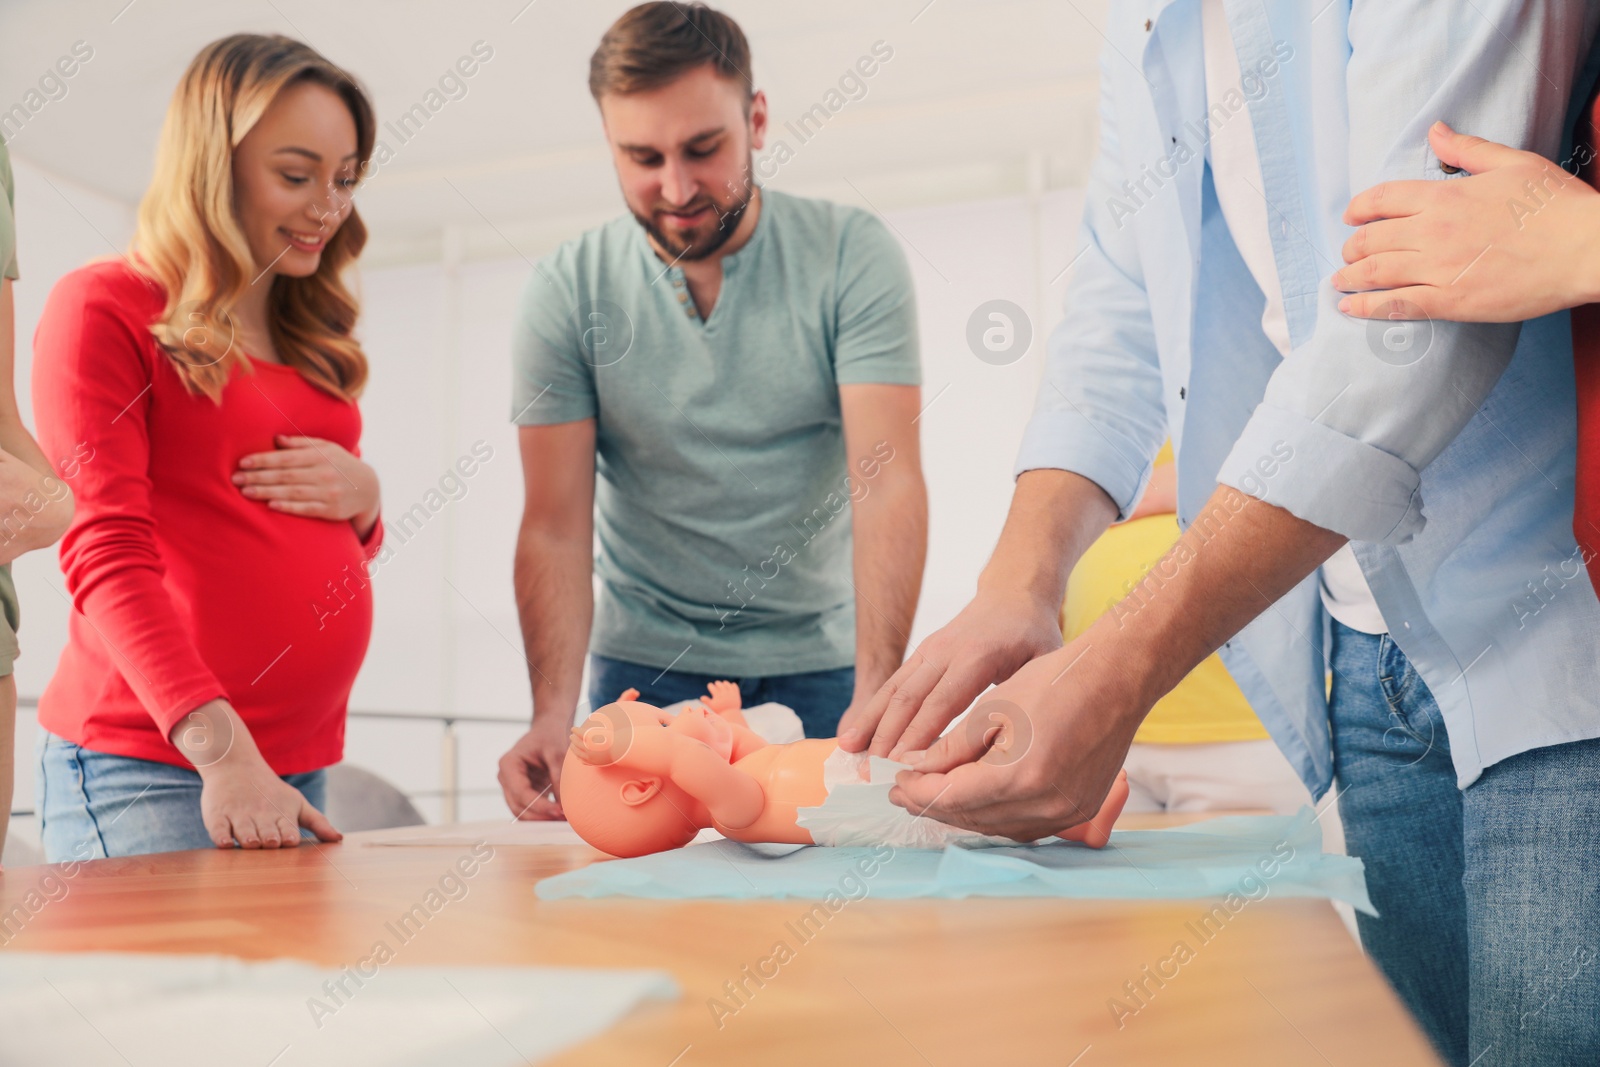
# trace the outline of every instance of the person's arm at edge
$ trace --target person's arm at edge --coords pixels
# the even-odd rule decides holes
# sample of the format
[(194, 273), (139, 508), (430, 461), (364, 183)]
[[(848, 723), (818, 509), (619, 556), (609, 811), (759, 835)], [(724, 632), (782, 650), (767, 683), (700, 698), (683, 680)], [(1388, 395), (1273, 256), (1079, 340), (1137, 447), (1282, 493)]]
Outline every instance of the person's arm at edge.
[(518, 430), (526, 500), (514, 554), (514, 586), (533, 698), (532, 727), (500, 761), (499, 778), (508, 804), (518, 819), (561, 819), (559, 800), (544, 796), (546, 788), (558, 798), (561, 763), (581, 695), (582, 673), (593, 614), (593, 520), (596, 420), (587, 419), (541, 426), (521, 426)]
[(35, 475), (31, 491), (38, 494), (44, 505), (35, 513), (28, 507), (29, 516), (14, 533), (8, 524), (0, 537), (0, 563), (8, 562), (27, 552), (54, 544), (66, 530), (74, 514), (74, 500), (70, 488), (57, 476), (54, 468), (22, 421), (14, 386), (15, 347), (14, 334), (14, 296), (12, 279), (0, 280), (0, 450), (25, 464)]
[(916, 420), (920, 410), (920, 386), (856, 384), (839, 386), (853, 524), (852, 565), (856, 595), (856, 675), (851, 707), (871, 696), (901, 664), (920, 593), (927, 547), (928, 505)]
[(1346, 294), (1338, 303), (1342, 313), (1363, 318), (1504, 322), (1521, 321), (1600, 300), (1600, 193), (1572, 173), (1592, 161), (1592, 149), (1582, 145), (1561, 166), (1541, 156), (1459, 132), (1440, 121), (1429, 130), (1429, 141), (1441, 161), (1472, 176), (1449, 181), (1391, 181), (1368, 188), (1350, 201), (1343, 222), (1359, 227), (1342, 246), (1346, 266), (1334, 275), (1333, 286)]
[[(1340, 314), (1331, 269), (1318, 288), (1315, 327), (1276, 368), (1258, 405), (1217, 474), (1219, 483), (1244, 490), (1305, 520), (1354, 540), (1394, 545), (1406, 544), (1426, 526), (1420, 474), (1479, 412), (1517, 348), (1521, 326), (1435, 321), (1426, 333), (1427, 350), (1395, 356), (1366, 321)], [(1576, 0), (1525, 6), (1506, 0), (1479, 4), (1478, 22), (1463, 23), (1445, 6), (1418, 0), (1363, 0), (1351, 10), (1348, 32), (1353, 49), (1348, 62), (1349, 104), (1349, 187), (1441, 174), (1427, 136), (1437, 116), (1543, 154), (1558, 151), (1574, 73), (1598, 16)], [(1421, 44), (1450, 60), (1425, 68), (1395, 62), (1398, 41)], [(1280, 472), (1264, 479), (1257, 471), (1267, 457), (1285, 457)]]

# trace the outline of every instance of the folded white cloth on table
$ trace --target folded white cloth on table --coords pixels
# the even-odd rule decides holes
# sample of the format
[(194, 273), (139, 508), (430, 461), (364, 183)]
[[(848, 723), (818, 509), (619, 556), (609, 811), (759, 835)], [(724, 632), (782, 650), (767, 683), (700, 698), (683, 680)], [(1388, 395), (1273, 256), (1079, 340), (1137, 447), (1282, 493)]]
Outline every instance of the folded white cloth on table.
[(218, 1064), (334, 1065), (383, 1064), (393, 1067), (499, 1067), (540, 1061), (611, 1026), (635, 1005), (649, 998), (676, 999), (679, 988), (666, 972), (555, 967), (414, 967), (367, 959), (338, 970), (285, 959), (257, 962), (217, 956), (72, 953), (41, 954), (0, 952), (0, 1064), (70, 1064), (76, 1067), (158, 1063), (166, 1067), (213, 1067)]

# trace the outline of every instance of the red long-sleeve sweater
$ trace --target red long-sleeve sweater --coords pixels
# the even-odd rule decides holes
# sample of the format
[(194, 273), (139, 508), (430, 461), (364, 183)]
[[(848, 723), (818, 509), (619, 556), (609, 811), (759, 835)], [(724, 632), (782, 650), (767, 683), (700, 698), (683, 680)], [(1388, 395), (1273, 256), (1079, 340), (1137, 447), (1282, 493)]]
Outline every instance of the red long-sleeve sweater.
[(161, 288), (119, 260), (92, 264), (61, 278), (51, 293), (35, 334), (32, 386), (39, 441), (76, 496), (76, 516), (61, 542), (60, 559), (73, 604), (68, 643), (39, 704), (41, 726), (89, 749), (185, 766), (187, 762), (167, 737), (187, 712), (219, 696), (232, 701), (270, 767), (280, 775), (322, 768), (341, 759), (348, 696), (369, 642), (373, 605), (365, 563), (379, 551), (382, 522), (363, 546), (350, 523), (289, 515), (245, 497), (231, 479), (243, 455), (274, 450), (276, 434), (319, 436), (356, 453), (362, 420), (356, 406), (320, 390), (287, 366), (255, 360), (235, 371), (218, 402), (188, 390), (147, 329), (165, 304)]

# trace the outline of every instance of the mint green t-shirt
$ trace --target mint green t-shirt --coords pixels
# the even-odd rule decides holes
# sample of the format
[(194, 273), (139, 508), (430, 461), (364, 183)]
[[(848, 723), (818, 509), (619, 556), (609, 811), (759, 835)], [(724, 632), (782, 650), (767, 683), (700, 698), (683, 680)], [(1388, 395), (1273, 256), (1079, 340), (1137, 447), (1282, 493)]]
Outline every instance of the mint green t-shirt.
[(514, 340), (513, 422), (532, 426), (596, 418), (596, 573), (601, 581), (589, 646), (596, 654), (650, 666), (738, 677), (836, 669), (855, 662), (850, 501), (872, 491), (871, 479), (896, 460), (885, 443), (865, 470), (847, 471), (838, 388), (849, 383), (920, 384), (915, 299), (906, 257), (882, 221), (860, 209), (763, 190), (756, 226), (746, 245), (722, 260), (723, 284), (709, 319), (699, 319), (681, 269), (658, 258), (637, 220), (626, 215), (568, 242), (538, 264), (522, 293)]
[[(14, 182), (8, 149), (0, 141), (0, 183), (4, 190), (3, 202), (0, 202), (0, 277), (16, 280), (19, 276), (16, 254), (16, 234), (14, 212)], [(0, 565), (0, 678), (11, 674), (18, 649), (16, 632), (19, 624), (19, 604), (12, 577), (10, 564)]]

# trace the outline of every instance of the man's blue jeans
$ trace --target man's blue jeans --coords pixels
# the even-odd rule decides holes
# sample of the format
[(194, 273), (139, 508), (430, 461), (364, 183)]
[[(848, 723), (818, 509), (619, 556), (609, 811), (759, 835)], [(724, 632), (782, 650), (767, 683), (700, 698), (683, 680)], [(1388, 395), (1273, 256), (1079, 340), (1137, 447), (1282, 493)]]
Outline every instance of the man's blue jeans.
[(792, 708), (800, 719), (807, 738), (835, 737), (842, 714), (848, 708), (854, 691), (854, 667), (793, 674), (732, 678), (665, 670), (591, 654), (590, 705), (594, 709), (615, 701), (624, 689), (636, 688), (645, 703), (662, 706), (705, 696), (709, 682), (726, 678), (739, 684), (743, 706), (748, 707), (771, 701)]
[[(36, 800), (46, 861), (51, 863), (215, 847), (200, 815), (201, 778), (194, 769), (91, 750), (42, 729), (37, 747)], [(319, 770), (282, 776), (319, 810), (325, 810), (325, 770)], [(301, 830), (302, 839), (312, 837), (309, 831)]]
[[(1350, 853), (1362, 858), (1377, 917), (1357, 916), (1363, 945), (1422, 1025), (1447, 1063), (1461, 1067), (1541, 1067), (1600, 1064), (1600, 740), (1581, 741), (1530, 751), (1495, 764), (1464, 791), (1457, 788), (1447, 732), (1433, 695), (1389, 636), (1360, 633), (1334, 622), (1331, 718), (1338, 802)], [(1453, 684), (1471, 684), (1470, 673)]]

